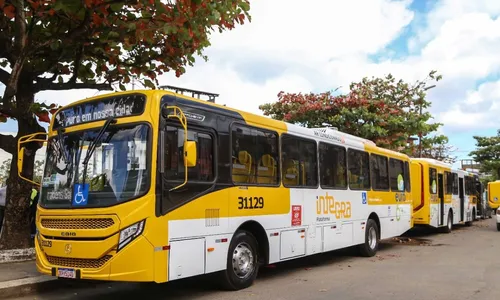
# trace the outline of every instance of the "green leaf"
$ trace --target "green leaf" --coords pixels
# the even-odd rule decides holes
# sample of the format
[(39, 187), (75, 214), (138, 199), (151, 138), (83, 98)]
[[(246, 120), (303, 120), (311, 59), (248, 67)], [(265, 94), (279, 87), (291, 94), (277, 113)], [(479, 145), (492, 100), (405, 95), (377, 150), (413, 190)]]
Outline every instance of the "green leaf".
[(127, 24), (127, 26), (129, 30), (134, 30), (132, 31), (136, 30), (136, 24), (135, 22), (131, 22)]
[(150, 89), (155, 89), (156, 87), (154, 83), (150, 80), (149, 79), (145, 79), (144, 81), (144, 85), (147, 87), (152, 88)]
[(120, 33), (119, 33), (115, 31), (110, 31), (108, 34), (108, 38), (111, 39), (119, 38), (120, 37)]
[(120, 90), (125, 91), (126, 89), (125, 85), (124, 85), (121, 83), (119, 83), (119, 86)]
[(110, 7), (113, 12), (117, 12), (121, 11), (123, 7), (123, 3), (113, 3), (115, 4), (111, 4)]

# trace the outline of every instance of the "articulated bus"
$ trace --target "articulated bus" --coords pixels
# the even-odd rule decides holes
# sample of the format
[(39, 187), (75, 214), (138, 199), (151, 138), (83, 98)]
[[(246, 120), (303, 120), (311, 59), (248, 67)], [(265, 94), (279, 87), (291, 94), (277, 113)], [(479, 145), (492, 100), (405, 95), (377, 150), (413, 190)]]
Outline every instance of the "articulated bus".
[[(46, 159), (37, 216), (36, 255), (37, 269), (42, 273), (63, 278), (162, 283), (198, 275), (213, 273), (219, 276), (224, 287), (233, 290), (246, 288), (252, 284), (261, 265), (276, 263), (355, 245), (363, 256), (375, 256), (379, 240), (401, 235), (413, 226), (410, 178), (410, 160), (408, 156), (376, 147), (372, 142), (328, 128), (309, 129), (241, 111), (166, 90), (147, 90), (115, 93), (91, 98), (71, 104), (57, 111), (51, 121), (48, 133)], [(17, 147), (21, 153), (25, 144), (34, 140), (35, 134), (22, 140)]]
[(414, 189), (413, 196), (413, 202), (414, 222), (415, 226), (428, 226), (439, 229), (446, 233), (451, 232), (453, 225), (462, 224), (470, 226), (472, 222), (476, 219), (477, 204), (477, 200), (473, 193), (474, 187), (474, 179), (469, 172), (462, 170), (456, 170), (449, 164), (432, 159), (424, 158), (412, 158), (412, 184)]

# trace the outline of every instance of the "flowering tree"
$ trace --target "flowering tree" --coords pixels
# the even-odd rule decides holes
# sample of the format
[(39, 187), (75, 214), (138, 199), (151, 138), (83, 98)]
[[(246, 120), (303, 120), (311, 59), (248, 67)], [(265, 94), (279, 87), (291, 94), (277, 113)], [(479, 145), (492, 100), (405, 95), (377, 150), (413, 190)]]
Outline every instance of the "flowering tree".
[(402, 151), (415, 155), (408, 146), (409, 138), (417, 136), (422, 137), (422, 143), (426, 148), (433, 147), (433, 141), (443, 141), (443, 137), (430, 137), (442, 124), (429, 122), (432, 117), (426, 109), (430, 107), (430, 103), (425, 99), (428, 84), (441, 80), (441, 75), (436, 75), (436, 71), (431, 71), (426, 79), (412, 84), (396, 79), (390, 74), (382, 78), (364, 78), (359, 82), (350, 83), (350, 92), (344, 95), (335, 95), (331, 92), (302, 94), (279, 92), (277, 102), (265, 104), (259, 107), (265, 114), (273, 118), (303, 125), (307, 127), (322, 127), (326, 126), (335, 127), (341, 131), (374, 141), (377, 145), (385, 148)]
[[(47, 90), (85, 89), (112, 90), (115, 85), (123, 90), (132, 78), (137, 78), (147, 87), (153, 88), (158, 84), (157, 76), (172, 70), (178, 77), (185, 72), (185, 66), (194, 64), (196, 54), (206, 59), (202, 50), (210, 46), (209, 35), (212, 30), (229, 30), (249, 19), (249, 1), (243, 0), (79, 0), (0, 0), (0, 82), (6, 87), (0, 99), (0, 123), (10, 118), (18, 121), (18, 136), (0, 135), (0, 148), (13, 155), (12, 161), (17, 162), (17, 140), (24, 135), (45, 130), (38, 122), (49, 122), (50, 113), (57, 109), (54, 104), (36, 103), (35, 93)], [(7, 201), (5, 221), (0, 238), (0, 249), (26, 247), (29, 243), (28, 209), (31, 186), (17, 177), (17, 166), (15, 162), (11, 167), (7, 188)], [(23, 175), (33, 179), (34, 155), (41, 144), (33, 143), (25, 153)]]

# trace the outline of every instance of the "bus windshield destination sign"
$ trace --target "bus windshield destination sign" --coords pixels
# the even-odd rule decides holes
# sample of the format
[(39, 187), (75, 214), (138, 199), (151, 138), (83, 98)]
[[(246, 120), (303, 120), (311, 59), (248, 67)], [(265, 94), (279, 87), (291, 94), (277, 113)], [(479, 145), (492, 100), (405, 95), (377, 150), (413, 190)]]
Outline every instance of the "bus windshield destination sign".
[(142, 114), (145, 107), (145, 96), (140, 94), (132, 94), (102, 99), (95, 101), (72, 106), (62, 110), (55, 115), (53, 129), (56, 129), (60, 127), (66, 127), (106, 119), (110, 117), (125, 117)]

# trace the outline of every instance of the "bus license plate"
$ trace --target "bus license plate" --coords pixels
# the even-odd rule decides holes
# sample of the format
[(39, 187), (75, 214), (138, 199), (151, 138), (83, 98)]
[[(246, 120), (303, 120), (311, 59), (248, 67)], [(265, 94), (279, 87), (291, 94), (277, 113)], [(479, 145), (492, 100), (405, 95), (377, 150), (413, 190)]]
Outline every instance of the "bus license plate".
[(62, 269), (58, 269), (58, 277), (63, 278), (69, 278), (73, 279), (76, 278), (76, 271), (74, 269), (64, 268), (60, 268)]

